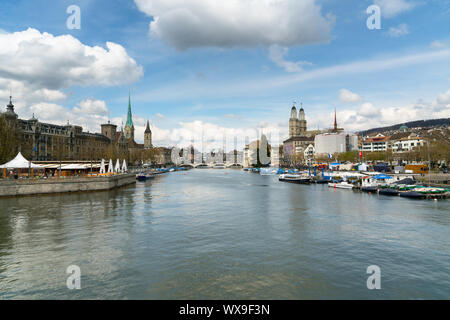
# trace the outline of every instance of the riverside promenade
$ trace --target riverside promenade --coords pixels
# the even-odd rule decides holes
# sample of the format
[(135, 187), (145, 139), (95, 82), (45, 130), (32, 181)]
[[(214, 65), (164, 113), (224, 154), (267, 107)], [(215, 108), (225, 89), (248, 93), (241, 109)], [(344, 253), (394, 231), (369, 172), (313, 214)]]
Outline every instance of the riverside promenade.
[(118, 188), (136, 183), (136, 176), (133, 174), (122, 174), (118, 175), (99, 177), (84, 177), (41, 179), (0, 180), (0, 197), (10, 197), (34, 195), (45, 194), (70, 193), (75, 192), (103, 191)]

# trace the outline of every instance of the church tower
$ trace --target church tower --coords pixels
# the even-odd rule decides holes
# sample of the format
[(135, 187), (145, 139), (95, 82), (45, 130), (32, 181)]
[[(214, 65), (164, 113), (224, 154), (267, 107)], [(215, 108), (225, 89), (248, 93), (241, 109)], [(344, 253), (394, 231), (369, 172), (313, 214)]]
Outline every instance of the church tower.
[(152, 132), (150, 128), (149, 121), (147, 121), (146, 130), (145, 128), (144, 137), (144, 147), (145, 149), (149, 149), (152, 148)]
[(298, 122), (297, 111), (295, 105), (294, 105), (291, 110), (291, 114), (289, 122), (289, 138), (295, 137), (297, 134), (297, 126)]
[(299, 135), (302, 136), (306, 135), (307, 127), (307, 123), (305, 115), (305, 112), (302, 106), (299, 113)]
[(131, 103), (131, 96), (129, 92), (129, 100), (128, 109), (127, 120), (124, 131), (125, 131), (125, 137), (127, 140), (131, 140), (130, 139), (134, 141), (134, 132), (135, 130), (132, 118)]

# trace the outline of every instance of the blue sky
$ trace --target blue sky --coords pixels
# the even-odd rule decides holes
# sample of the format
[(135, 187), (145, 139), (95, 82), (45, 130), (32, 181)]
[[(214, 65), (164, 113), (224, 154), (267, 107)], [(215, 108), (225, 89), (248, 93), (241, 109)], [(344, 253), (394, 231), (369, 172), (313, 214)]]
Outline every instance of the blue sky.
[[(109, 118), (118, 124), (125, 120), (129, 88), (132, 93), (132, 102), (138, 141), (142, 141), (145, 119), (151, 119), (156, 144), (176, 144), (199, 125), (216, 131), (225, 130), (239, 134), (256, 127), (281, 130), (283, 136), (287, 131), (288, 119), (293, 101), (303, 102), (310, 130), (332, 126), (332, 115), (336, 107), (341, 126), (351, 131), (423, 118), (450, 117), (450, 0), (419, 0), (321, 1), (305, 0), (303, 5), (291, 4), (290, 9), (265, 10), (264, 5), (275, 0), (261, 0), (261, 6), (250, 0), (230, 0), (229, 6), (220, 7), (221, 2), (192, 0), (114, 0), (57, 1), (43, 0), (3, 0), (0, 4), (0, 28), (5, 36), (0, 46), (9, 46), (4, 41), (22, 42), (29, 27), (56, 37), (70, 35), (84, 46), (107, 48), (107, 41), (122, 46), (126, 52), (117, 63), (117, 72), (101, 70), (89, 80), (79, 77), (60, 85), (52, 83), (65, 76), (51, 69), (34, 70), (26, 80), (17, 72), (0, 68), (0, 97), (5, 104), (12, 86), (19, 116), (28, 117), (34, 112), (40, 120), (59, 122), (76, 121), (93, 131), (98, 131), (98, 125)], [(368, 30), (366, 8), (375, 3), (381, 7), (381, 30)], [(68, 5), (78, 5), (81, 9), (81, 30), (69, 30), (66, 26)], [(36, 65), (71, 64), (58, 55), (62, 50), (55, 50), (55, 55), (42, 56)], [(104, 61), (101, 68), (116, 68), (114, 57), (103, 54), (97, 58)], [(0, 50), (0, 63), (5, 64), (12, 53)], [(48, 89), (54, 93), (44, 96), (40, 93)], [(13, 61), (25, 65), (31, 59)], [(55, 77), (55, 81), (46, 81), (50, 77)], [(53, 46), (60, 46), (59, 40)]]

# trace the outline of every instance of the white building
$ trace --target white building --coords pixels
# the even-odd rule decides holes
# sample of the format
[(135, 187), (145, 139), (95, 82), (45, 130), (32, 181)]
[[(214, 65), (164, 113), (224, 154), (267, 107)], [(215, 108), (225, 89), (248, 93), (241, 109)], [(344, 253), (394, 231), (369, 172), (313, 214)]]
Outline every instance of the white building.
[(374, 136), (367, 138), (363, 141), (362, 147), (362, 151), (365, 152), (374, 152), (387, 151), (390, 147), (389, 140), (390, 142), (390, 137), (382, 135), (383, 134), (378, 134)]
[(304, 155), (305, 161), (307, 165), (311, 165), (313, 164), (313, 160), (315, 156), (315, 149), (314, 145), (310, 144), (304, 151)]
[(391, 138), (391, 143), (392, 151), (395, 153), (399, 153), (408, 152), (412, 151), (417, 147), (423, 146), (425, 144), (425, 140), (421, 138), (417, 135), (414, 133), (409, 133), (402, 135), (403, 134), (393, 135)]
[(355, 150), (358, 150), (358, 136), (352, 133), (335, 132), (333, 133), (328, 133), (320, 134), (315, 137), (315, 154), (329, 154), (342, 153)]

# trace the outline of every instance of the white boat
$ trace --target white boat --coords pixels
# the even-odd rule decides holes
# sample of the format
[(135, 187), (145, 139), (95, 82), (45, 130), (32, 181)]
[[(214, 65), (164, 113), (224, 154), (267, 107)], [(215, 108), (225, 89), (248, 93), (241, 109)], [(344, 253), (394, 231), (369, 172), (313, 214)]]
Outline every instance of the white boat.
[(293, 174), (283, 174), (279, 176), (279, 181), (291, 183), (302, 184), (310, 184), (312, 180), (311, 177), (303, 175)]
[(226, 166), (222, 163), (218, 163), (217, 165), (216, 163), (213, 167), (213, 169), (226, 169)]
[(328, 183), (328, 186), (332, 188), (346, 189), (350, 190), (354, 188), (354, 185), (347, 182), (348, 181), (342, 181), (344, 182), (336, 183)]

